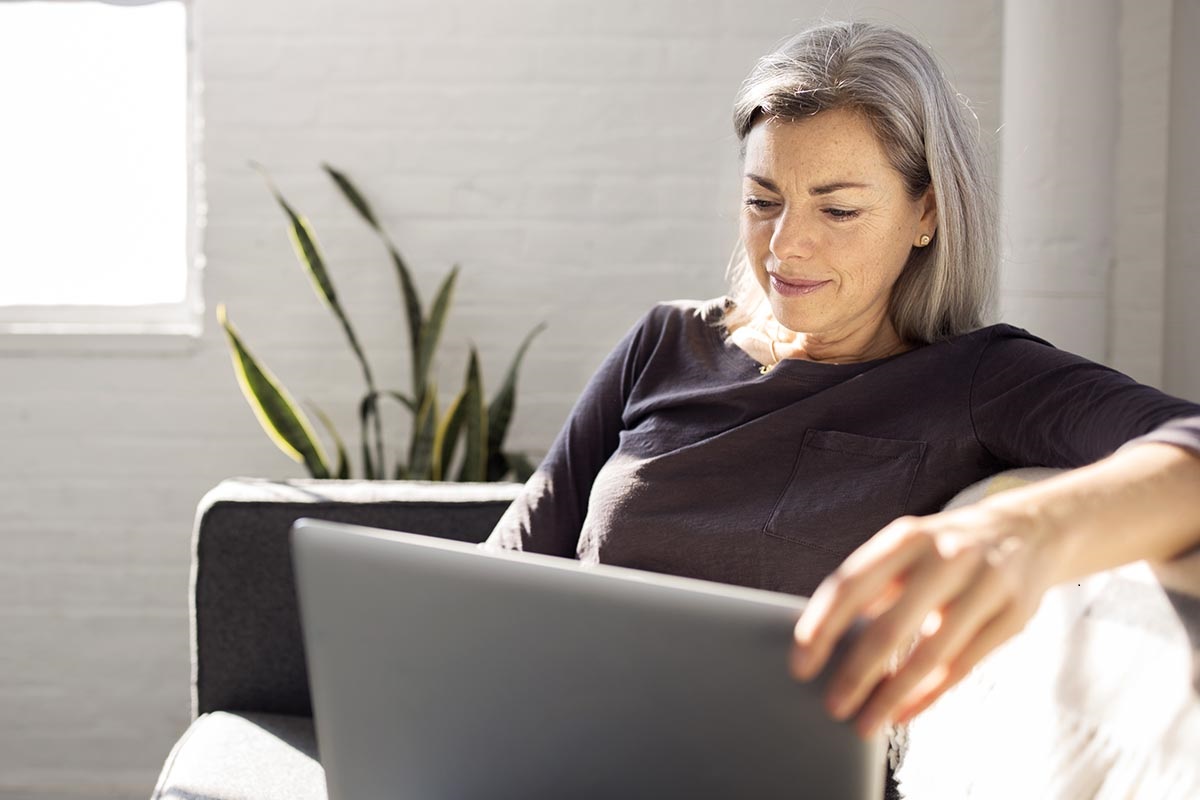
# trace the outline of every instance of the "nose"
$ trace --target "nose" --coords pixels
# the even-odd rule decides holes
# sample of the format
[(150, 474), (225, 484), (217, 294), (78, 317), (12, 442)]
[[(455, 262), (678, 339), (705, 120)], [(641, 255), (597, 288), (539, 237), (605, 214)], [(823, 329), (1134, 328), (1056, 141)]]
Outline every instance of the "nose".
[(770, 245), (772, 254), (781, 262), (791, 259), (805, 259), (811, 257), (816, 244), (816, 232), (814, 223), (800, 209), (785, 209), (776, 219)]

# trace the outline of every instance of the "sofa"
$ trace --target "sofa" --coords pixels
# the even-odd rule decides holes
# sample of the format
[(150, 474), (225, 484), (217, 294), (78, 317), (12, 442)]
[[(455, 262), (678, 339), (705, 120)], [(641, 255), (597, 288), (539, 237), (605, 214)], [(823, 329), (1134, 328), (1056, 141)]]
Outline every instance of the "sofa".
[[(1166, 566), (1134, 565), (1051, 591), (1025, 632), (1004, 645), (905, 730), (895, 732), (894, 765), (902, 793), (911, 798), (1200, 798), (1200, 644), (1200, 552)], [(239, 479), (222, 482), (199, 505), (195, 523), (190, 594), (192, 722), (169, 752), (152, 800), (325, 800), (324, 774), (318, 758), (289, 549), (289, 529), (294, 520), (304, 516), (481, 542), (522, 487), (516, 484), (461, 485), (346, 481), (274, 481)], [(952, 506), (1053, 474), (1047, 470), (1017, 470), (988, 479), (962, 492)]]
[(221, 483), (200, 501), (195, 521), (190, 587), (191, 723), (171, 749), (151, 797), (161, 800), (325, 800), (324, 774), (317, 756), (307, 675), (290, 554), (289, 531), (296, 518), (311, 517), (476, 542), (483, 541), (521, 488), (519, 484), (425, 484), (412, 482), (292, 480), (284, 482), (235, 478)]

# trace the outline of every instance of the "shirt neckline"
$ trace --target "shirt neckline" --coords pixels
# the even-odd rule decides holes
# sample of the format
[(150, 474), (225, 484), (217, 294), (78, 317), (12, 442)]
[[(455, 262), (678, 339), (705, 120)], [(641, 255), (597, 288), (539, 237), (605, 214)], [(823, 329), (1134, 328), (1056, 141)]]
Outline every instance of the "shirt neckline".
[(748, 377), (752, 380), (767, 380), (777, 374), (800, 380), (844, 379), (921, 349), (922, 344), (903, 352), (872, 360), (840, 364), (820, 362), (801, 359), (783, 359), (763, 375), (760, 371), (761, 363), (733, 342), (721, 322), (725, 312), (727, 298), (722, 297), (714, 300), (708, 310), (715, 313), (701, 315), (725, 361), (742, 369), (753, 369), (755, 374)]

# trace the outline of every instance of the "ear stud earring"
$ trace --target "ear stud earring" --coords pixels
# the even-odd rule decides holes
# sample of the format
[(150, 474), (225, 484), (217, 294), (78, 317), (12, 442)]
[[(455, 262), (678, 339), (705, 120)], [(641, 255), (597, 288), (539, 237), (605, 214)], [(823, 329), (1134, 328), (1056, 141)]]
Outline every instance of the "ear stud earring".
[(919, 240), (919, 246), (923, 247), (928, 245), (932, 238), (928, 235), (922, 235)]

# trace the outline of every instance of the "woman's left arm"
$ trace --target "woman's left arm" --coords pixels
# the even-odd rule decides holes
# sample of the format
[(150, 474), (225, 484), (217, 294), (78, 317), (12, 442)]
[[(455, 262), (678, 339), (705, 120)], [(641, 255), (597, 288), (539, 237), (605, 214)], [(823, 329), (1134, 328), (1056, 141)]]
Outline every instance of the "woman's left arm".
[(1137, 560), (1166, 561), (1200, 545), (1200, 456), (1170, 443), (1138, 442), (1092, 464), (1025, 487), (1009, 490), (965, 507), (926, 516), (899, 518), (865, 543), (819, 586), (797, 625), (791, 665), (797, 679), (809, 680), (821, 672), (840, 637), (861, 617), (867, 623), (828, 681), (826, 699), (830, 712), (839, 719), (854, 717), (860, 735), (871, 735), (888, 721), (904, 722), (928, 706), (992, 650), (1021, 630), (1033, 615), (1049, 587)]

